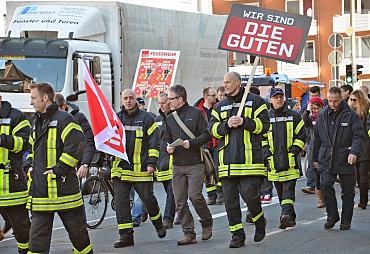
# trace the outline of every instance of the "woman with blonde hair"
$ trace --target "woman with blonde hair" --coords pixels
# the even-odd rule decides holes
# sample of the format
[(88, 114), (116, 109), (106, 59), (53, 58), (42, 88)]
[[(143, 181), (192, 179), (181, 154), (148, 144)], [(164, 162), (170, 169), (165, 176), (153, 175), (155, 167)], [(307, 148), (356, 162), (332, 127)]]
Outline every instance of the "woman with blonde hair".
[(366, 130), (366, 126), (370, 105), (370, 101), (363, 91), (359, 90), (355, 90), (350, 94), (349, 101), (349, 105), (360, 117), (364, 128), (365, 136), (362, 149), (361, 154), (356, 163), (357, 175), (357, 181), (360, 191), (360, 202), (357, 206), (365, 210), (368, 200), (368, 191), (369, 177), (368, 177), (370, 170), (370, 138)]

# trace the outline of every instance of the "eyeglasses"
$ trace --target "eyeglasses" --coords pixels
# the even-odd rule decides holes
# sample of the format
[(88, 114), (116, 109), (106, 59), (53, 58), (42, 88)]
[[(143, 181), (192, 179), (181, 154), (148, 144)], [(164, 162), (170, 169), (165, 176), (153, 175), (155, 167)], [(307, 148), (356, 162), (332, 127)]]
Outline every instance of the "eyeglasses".
[(180, 97), (168, 98), (170, 97), (166, 98), (171, 101), (178, 98)]
[(353, 102), (356, 102), (358, 100), (356, 99), (351, 99), (353, 98), (349, 99)]
[(217, 94), (214, 94), (210, 95), (206, 95), (208, 96), (215, 97), (216, 95)]

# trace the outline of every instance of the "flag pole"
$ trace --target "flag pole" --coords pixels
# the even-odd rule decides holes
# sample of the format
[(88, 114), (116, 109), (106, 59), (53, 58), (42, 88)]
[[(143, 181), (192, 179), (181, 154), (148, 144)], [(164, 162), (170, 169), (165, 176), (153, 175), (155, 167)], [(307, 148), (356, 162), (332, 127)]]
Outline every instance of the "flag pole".
[(257, 66), (258, 63), (260, 58), (259, 56), (256, 56), (255, 61), (254, 61), (250, 76), (249, 77), (248, 82), (245, 88), (244, 94), (239, 108), (237, 115), (238, 116), (240, 117), (244, 108), (249, 91), (250, 87), (252, 83)]

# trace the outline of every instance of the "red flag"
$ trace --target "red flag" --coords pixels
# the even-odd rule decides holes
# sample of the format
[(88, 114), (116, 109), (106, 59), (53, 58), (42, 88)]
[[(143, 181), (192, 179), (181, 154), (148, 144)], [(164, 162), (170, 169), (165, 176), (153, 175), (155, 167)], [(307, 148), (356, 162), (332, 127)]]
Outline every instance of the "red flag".
[(83, 63), (84, 61), (83, 67), (84, 79), (90, 114), (96, 149), (123, 159), (129, 162), (127, 155), (125, 146), (126, 144), (125, 130), (123, 125), (117, 116), (113, 109), (92, 77), (87, 67), (84, 57), (82, 57)]

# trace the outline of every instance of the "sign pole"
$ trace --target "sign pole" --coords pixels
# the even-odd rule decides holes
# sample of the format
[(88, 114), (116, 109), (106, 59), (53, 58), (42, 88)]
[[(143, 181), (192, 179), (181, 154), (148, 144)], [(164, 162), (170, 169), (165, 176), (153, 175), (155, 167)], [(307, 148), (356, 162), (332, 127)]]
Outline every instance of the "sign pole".
[(248, 80), (247, 84), (245, 88), (244, 94), (239, 108), (237, 115), (238, 116), (240, 117), (244, 108), (249, 91), (250, 87), (252, 83), (257, 66), (260, 58), (259, 56), (256, 56), (251, 72), (251, 73)]

